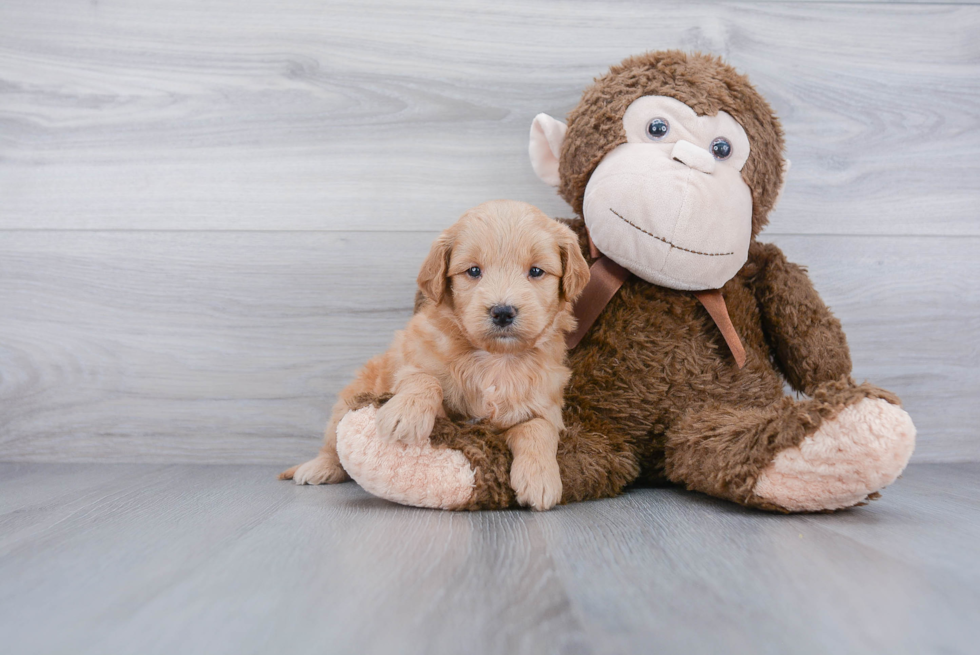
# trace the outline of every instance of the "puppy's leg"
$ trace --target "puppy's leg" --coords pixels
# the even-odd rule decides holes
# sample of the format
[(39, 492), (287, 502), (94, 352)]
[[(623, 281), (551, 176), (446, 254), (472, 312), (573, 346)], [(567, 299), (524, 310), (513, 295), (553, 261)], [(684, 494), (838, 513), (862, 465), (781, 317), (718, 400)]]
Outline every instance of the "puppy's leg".
[(330, 484), (343, 482), (349, 479), (340, 462), (337, 452), (336, 444), (337, 440), (337, 426), (342, 418), (349, 410), (346, 400), (342, 397), (334, 406), (326, 431), (325, 429), (324, 443), (317, 457), (303, 464), (292, 467), (279, 475), (279, 479), (284, 480), (292, 479), (296, 484)]
[(548, 510), (561, 501), (562, 485), (557, 459), (557, 450), (559, 439), (559, 430), (550, 422), (542, 418), (535, 418), (512, 427), (505, 432), (506, 442), (513, 455), (510, 478), (512, 487), (520, 504), (539, 511)]
[(297, 484), (329, 484), (343, 482), (350, 479), (341, 464), (337, 452), (337, 426), (349, 410), (351, 401), (360, 394), (369, 393), (379, 395), (389, 391), (392, 376), (391, 371), (393, 362), (389, 352), (369, 360), (358, 374), (354, 381), (339, 393), (339, 398), (333, 408), (324, 436), (324, 443), (318, 456), (303, 464), (291, 467), (279, 475), (280, 480), (293, 480)]
[(423, 443), (430, 437), (436, 417), (442, 413), (443, 392), (439, 382), (434, 376), (412, 369), (401, 373), (395, 387), (395, 394), (388, 403), (379, 409), (376, 417), (378, 437), (388, 441), (400, 441), (407, 444), (418, 445)]

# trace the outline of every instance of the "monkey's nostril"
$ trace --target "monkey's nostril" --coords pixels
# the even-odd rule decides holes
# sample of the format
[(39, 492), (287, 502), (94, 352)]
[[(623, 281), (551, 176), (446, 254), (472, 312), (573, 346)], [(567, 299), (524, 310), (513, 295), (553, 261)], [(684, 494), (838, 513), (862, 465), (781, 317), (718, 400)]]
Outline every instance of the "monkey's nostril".
[(517, 314), (517, 310), (515, 307), (508, 305), (496, 305), (490, 308), (489, 313), (493, 323), (499, 327), (506, 327), (512, 324)]

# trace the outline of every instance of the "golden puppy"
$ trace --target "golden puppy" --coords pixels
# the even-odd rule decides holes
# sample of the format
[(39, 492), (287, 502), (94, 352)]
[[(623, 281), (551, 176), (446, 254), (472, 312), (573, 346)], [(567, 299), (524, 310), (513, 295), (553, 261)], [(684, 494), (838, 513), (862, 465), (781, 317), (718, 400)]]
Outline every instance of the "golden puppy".
[(521, 504), (546, 511), (560, 501), (562, 489), (556, 455), (562, 420), (563, 390), (570, 376), (565, 364), (565, 334), (576, 327), (570, 307), (590, 278), (574, 232), (527, 203), (502, 200), (489, 202), (468, 211), (437, 238), (417, 277), (422, 299), (406, 329), (397, 333), (389, 351), (370, 360), (349, 386), (342, 391), (331, 417), (319, 457), (279, 475), (300, 484), (335, 483), (347, 479), (336, 451), (336, 427), (354, 397), (364, 393), (395, 394), (376, 414), (378, 438), (414, 444), (429, 438), (436, 417), (450, 412), (488, 421), (502, 431), (513, 454), (511, 483)]

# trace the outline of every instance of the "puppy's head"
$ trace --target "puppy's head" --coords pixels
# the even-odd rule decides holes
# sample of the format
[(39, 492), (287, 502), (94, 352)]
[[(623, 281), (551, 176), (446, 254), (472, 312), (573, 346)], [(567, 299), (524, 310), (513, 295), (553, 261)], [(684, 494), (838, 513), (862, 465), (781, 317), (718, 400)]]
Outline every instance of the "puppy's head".
[(419, 274), (419, 288), (429, 301), (452, 313), (457, 324), (475, 346), (493, 352), (515, 352), (532, 346), (555, 325), (559, 313), (568, 311), (589, 280), (589, 270), (574, 233), (566, 226), (551, 219), (530, 204), (500, 199), (485, 203), (468, 211), (437, 239)]

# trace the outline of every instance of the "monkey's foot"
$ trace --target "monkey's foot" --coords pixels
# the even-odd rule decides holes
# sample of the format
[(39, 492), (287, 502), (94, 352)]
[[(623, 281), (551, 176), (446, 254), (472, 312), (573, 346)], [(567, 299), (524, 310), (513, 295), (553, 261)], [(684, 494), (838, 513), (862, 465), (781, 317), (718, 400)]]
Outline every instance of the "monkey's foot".
[(881, 399), (868, 398), (846, 408), (836, 418), (824, 422), (816, 432), (805, 439), (798, 446), (781, 451), (759, 477), (754, 488), (755, 495), (772, 504), (793, 512), (832, 510), (854, 506), (893, 482), (905, 468), (914, 448), (916, 430), (908, 414), (899, 407)]
[(369, 406), (347, 413), (337, 427), (337, 450), (344, 468), (359, 485), (373, 495), (401, 504), (427, 508), (460, 509), (474, 500), (475, 474), (466, 457), (460, 451), (444, 448), (434, 448), (427, 440), (420, 445), (384, 441), (376, 434), (376, 407)]

